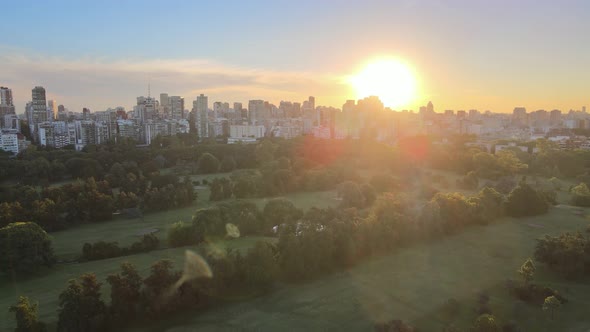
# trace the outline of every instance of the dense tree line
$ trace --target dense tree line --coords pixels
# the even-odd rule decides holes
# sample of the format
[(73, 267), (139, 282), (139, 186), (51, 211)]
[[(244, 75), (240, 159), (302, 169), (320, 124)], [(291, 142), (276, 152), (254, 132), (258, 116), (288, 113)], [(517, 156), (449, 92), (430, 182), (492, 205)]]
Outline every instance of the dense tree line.
[[(391, 147), (368, 140), (322, 140), (309, 137), (301, 137), (293, 140), (267, 139), (256, 145), (230, 144), (197, 144), (180, 134), (179, 137), (160, 137), (148, 148), (136, 148), (134, 142), (128, 140), (100, 145), (89, 145), (81, 151), (44, 149), (33, 147), (13, 158), (0, 155), (0, 180), (17, 180), (24, 184), (47, 183), (70, 177), (84, 179), (91, 176), (100, 181), (107, 176), (115, 163), (135, 162), (147, 177), (150, 172), (166, 167), (172, 167), (181, 174), (208, 173), (221, 171), (228, 172), (234, 169), (259, 168), (285, 157), (289, 159), (291, 170), (296, 173), (302, 169), (310, 170), (318, 166), (327, 167), (336, 164), (348, 164), (355, 168), (379, 167), (398, 173), (410, 173), (418, 166), (427, 166), (467, 174), (472, 171), (480, 178), (496, 179), (503, 176), (519, 174), (533, 174), (551, 177), (578, 178), (587, 183), (590, 179), (590, 152), (581, 150), (562, 150), (555, 143), (542, 139), (526, 146), (529, 151), (522, 151), (520, 147), (511, 147), (498, 151), (486, 151), (485, 149), (464, 145), (474, 139), (468, 136), (454, 136), (449, 138), (449, 143), (432, 148), (433, 137), (420, 136), (406, 138), (400, 141), (397, 147)], [(537, 149), (534, 154), (529, 153), (533, 147)], [(307, 176), (313, 180), (315, 174), (311, 173)], [(279, 165), (278, 169), (286, 169), (285, 165)], [(309, 180), (312, 186), (315, 181)]]
[[(151, 186), (146, 180), (141, 180), (133, 173), (128, 173), (119, 183), (121, 188), (118, 195), (114, 195), (110, 184), (107, 180), (97, 181), (93, 178), (57, 187), (47, 187), (40, 191), (30, 186), (20, 186), (4, 191), (0, 205), (0, 226), (19, 221), (26, 220), (34, 221), (48, 231), (53, 231), (66, 228), (72, 225), (88, 222), (98, 222), (112, 219), (115, 209), (139, 208), (149, 212), (169, 209), (191, 205), (196, 198), (193, 186), (188, 178), (180, 182), (177, 176), (152, 176)], [(111, 181), (120, 181), (114, 177), (111, 177)]]
[(0, 226), (19, 221), (27, 220), (34, 221), (48, 231), (62, 229), (70, 225), (86, 222), (96, 222), (111, 219), (115, 207), (115, 203), (110, 185), (105, 181), (95, 181), (93, 177), (83, 182), (79, 182), (58, 187), (48, 187), (39, 192), (32, 186), (20, 186), (4, 193), (3, 201), (0, 205)]
[(150, 275), (142, 279), (136, 268), (130, 263), (122, 263), (121, 272), (108, 276), (106, 280), (110, 287), (110, 303), (105, 303), (101, 291), (103, 283), (99, 282), (94, 274), (85, 274), (76, 279), (70, 280), (66, 288), (59, 296), (59, 317), (57, 327), (57, 331), (101, 331), (123, 326), (133, 323), (140, 323), (148, 319), (160, 319), (172, 313), (190, 308), (205, 308), (219, 302), (231, 295), (257, 293), (267, 291), (272, 285), (278, 274), (278, 266), (276, 260), (276, 248), (265, 242), (259, 242), (243, 255), (238, 251), (229, 251), (224, 256), (202, 254), (206, 259), (207, 268), (211, 270), (213, 278), (202, 275), (196, 275), (191, 278), (186, 278), (187, 271), (175, 271), (170, 260), (160, 260), (152, 265)]
[(547, 235), (537, 241), (534, 254), (536, 260), (546, 265), (549, 269), (568, 277), (573, 277), (587, 274), (590, 270), (590, 239), (580, 232), (571, 233), (567, 232), (554, 237)]
[(130, 247), (120, 247), (117, 242), (110, 242), (100, 241), (93, 243), (85, 243), (82, 248), (82, 259), (90, 261), (129, 255), (143, 252), (147, 252), (158, 249), (159, 245), (159, 238), (153, 234), (146, 234), (138, 241), (132, 243)]
[[(423, 164), (438, 169), (456, 172), (460, 174), (467, 174), (474, 171), (478, 178), (489, 179), (498, 179), (502, 177), (522, 174), (537, 175), (547, 177), (560, 177), (577, 179), (590, 185), (590, 150), (563, 150), (557, 144), (546, 139), (540, 139), (527, 145), (524, 152), (522, 146), (512, 146), (496, 152), (493, 146), (491, 151), (487, 151), (483, 148), (463, 144), (470, 141), (470, 137), (451, 137), (449, 144), (439, 146), (435, 149), (428, 149), (429, 153)], [(509, 143), (500, 141), (496, 144), (504, 144)]]
[(160, 142), (169, 138), (157, 138), (150, 148), (137, 148), (134, 141), (126, 140), (99, 145), (88, 145), (81, 151), (48, 149), (33, 146), (20, 154), (15, 158), (10, 158), (6, 155), (0, 155), (0, 181), (9, 180), (16, 180), (24, 184), (45, 183), (57, 181), (67, 177), (84, 179), (91, 177), (101, 180), (108, 175), (114, 164), (135, 163), (144, 171), (145, 176), (149, 176), (149, 171), (166, 167), (176, 167), (182, 169), (189, 165), (194, 165), (194, 172), (198, 172), (197, 167), (198, 160), (207, 153), (222, 161), (223, 170), (229, 171), (235, 168), (256, 168), (256, 161), (254, 157), (255, 146), (238, 144), (234, 145), (220, 144), (165, 144)]

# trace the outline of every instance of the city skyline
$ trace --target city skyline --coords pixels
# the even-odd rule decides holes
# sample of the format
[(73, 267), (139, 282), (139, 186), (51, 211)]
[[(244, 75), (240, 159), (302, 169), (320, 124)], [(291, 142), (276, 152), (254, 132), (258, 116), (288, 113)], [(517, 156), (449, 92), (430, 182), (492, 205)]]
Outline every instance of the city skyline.
[[(510, 112), (519, 105), (530, 111), (559, 109), (566, 112), (588, 104), (589, 97), (586, 81), (590, 74), (590, 36), (582, 32), (590, 29), (589, 4), (581, 1), (559, 3), (533, 1), (482, 3), (419, 1), (380, 2), (374, 1), (347, 5), (335, 12), (331, 3), (314, 4), (310, 2), (287, 3), (257, 2), (227, 5), (178, 2), (168, 5), (175, 10), (162, 10), (150, 1), (117, 3), (117, 10), (100, 11), (116, 5), (108, 1), (93, 9), (73, 2), (62, 2), (29, 6), (18, 3), (11, 5), (11, 13), (0, 24), (3, 31), (18, 31), (19, 39), (9, 36), (0, 43), (0, 85), (11, 87), (17, 113), (22, 114), (33, 86), (45, 86), (48, 100), (56, 100), (73, 111), (80, 112), (84, 106), (98, 112), (116, 106), (132, 107), (136, 96), (147, 95), (148, 82), (155, 93), (165, 92), (192, 100), (202, 93), (208, 96), (210, 101), (240, 102), (245, 105), (250, 100), (263, 99), (278, 105), (281, 100), (301, 101), (313, 94), (321, 105), (341, 107), (347, 99), (358, 99), (347, 79), (372, 59), (382, 56), (394, 56), (408, 63), (416, 73), (418, 83), (417, 96), (406, 108), (416, 110), (431, 99), (440, 111), (447, 109), (472, 109)], [(157, 20), (171, 22), (164, 31), (158, 27)], [(132, 22), (151, 16), (154, 24)], [(247, 18), (254, 14), (262, 19), (253, 22)], [(193, 19), (198, 11), (200, 22)]]

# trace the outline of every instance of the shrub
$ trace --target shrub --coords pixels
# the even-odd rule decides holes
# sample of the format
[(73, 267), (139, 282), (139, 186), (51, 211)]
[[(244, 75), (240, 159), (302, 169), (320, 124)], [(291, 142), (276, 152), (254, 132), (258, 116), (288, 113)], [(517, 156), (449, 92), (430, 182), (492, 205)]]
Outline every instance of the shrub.
[(158, 249), (160, 242), (158, 238), (155, 234), (149, 233), (151, 234), (145, 234), (140, 241), (136, 242), (135, 242), (131, 245), (130, 250), (133, 253), (147, 252)]
[(86, 260), (97, 260), (110, 258), (128, 255), (133, 253), (148, 252), (157, 249), (159, 246), (159, 240), (155, 234), (146, 234), (138, 241), (133, 243), (130, 248), (124, 247), (120, 247), (117, 242), (111, 242), (99, 241), (93, 244), (87, 243), (84, 244), (82, 250), (82, 258)]
[(181, 221), (174, 223), (168, 231), (168, 244), (172, 247), (177, 247), (189, 245), (198, 243), (199, 241), (195, 233), (193, 226), (189, 224), (185, 224)]
[(93, 244), (85, 243), (82, 250), (83, 258), (87, 260), (96, 260), (116, 257), (121, 256), (126, 254), (126, 248), (120, 248), (117, 242), (112, 242), (98, 241)]
[(572, 195), (572, 202), (571, 200), (572, 205), (580, 206), (581, 207), (589, 207), (590, 205), (590, 190), (585, 183), (584, 184), (583, 182), (578, 185), (572, 188), (571, 189), (570, 191)]

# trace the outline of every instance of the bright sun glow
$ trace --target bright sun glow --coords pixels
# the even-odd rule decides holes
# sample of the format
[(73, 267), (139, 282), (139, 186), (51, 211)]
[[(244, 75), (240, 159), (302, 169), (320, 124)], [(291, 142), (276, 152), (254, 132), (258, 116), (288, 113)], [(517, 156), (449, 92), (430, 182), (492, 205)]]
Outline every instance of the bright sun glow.
[(369, 63), (358, 73), (351, 78), (350, 82), (355, 90), (358, 99), (364, 98), (370, 96), (378, 96), (385, 106), (395, 109), (408, 106), (413, 102), (416, 97), (416, 79), (411, 69), (404, 63), (396, 59), (386, 58), (388, 59), (379, 59)]

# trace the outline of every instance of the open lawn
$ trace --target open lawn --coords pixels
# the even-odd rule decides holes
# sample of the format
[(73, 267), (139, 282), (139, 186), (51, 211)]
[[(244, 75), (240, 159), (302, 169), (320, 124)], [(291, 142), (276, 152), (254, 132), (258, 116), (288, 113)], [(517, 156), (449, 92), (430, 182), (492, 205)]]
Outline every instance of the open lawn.
[(532, 218), (514, 219), (507, 218), (495, 224), (471, 228), (459, 234), (431, 243), (412, 246), (389, 255), (375, 258), (345, 272), (341, 272), (310, 283), (281, 286), (273, 293), (249, 301), (223, 306), (199, 313), (191, 312), (152, 326), (151, 331), (232, 331), (236, 330), (257, 331), (301, 330), (370, 331), (374, 322), (395, 319), (410, 321), (422, 331), (439, 331), (451, 321), (444, 313), (444, 303), (451, 298), (458, 300), (461, 308), (459, 315), (454, 321), (457, 326), (465, 328), (471, 325), (476, 316), (474, 310), (478, 293), (483, 291), (490, 295), (490, 306), (494, 314), (503, 322), (514, 320), (521, 324), (521, 331), (588, 331), (590, 320), (586, 310), (590, 304), (590, 281), (567, 281), (547, 273), (538, 265), (536, 282), (550, 286), (562, 292), (569, 300), (556, 315), (555, 321), (551, 321), (541, 308), (520, 303), (509, 296), (504, 286), (506, 279), (519, 279), (516, 271), (528, 256), (533, 254), (535, 239), (547, 234), (555, 235), (568, 230), (585, 229), (588, 219), (575, 213), (580, 209), (559, 205), (546, 215)]
[[(155, 233), (161, 240), (165, 242), (167, 229), (175, 222), (179, 221), (190, 222), (193, 214), (197, 208), (205, 207), (211, 204), (208, 200), (209, 189), (197, 190), (199, 197), (195, 205), (184, 208), (153, 213), (145, 214), (143, 218), (129, 219), (122, 217), (106, 222), (78, 226), (62, 231), (49, 234), (53, 237), (53, 245), (59, 260), (71, 260), (80, 257), (82, 245), (87, 242), (106, 241), (117, 241), (120, 245), (127, 246), (139, 239), (139, 234), (143, 231), (153, 229), (160, 230)], [(335, 192), (328, 191), (324, 192), (294, 193), (283, 196), (299, 208), (306, 210), (314, 206), (321, 207), (335, 206), (340, 202), (335, 197)], [(269, 198), (249, 199), (256, 203), (261, 209)]]
[[(14, 324), (13, 315), (8, 313), (8, 307), (16, 302), (18, 295), (26, 295), (39, 302), (40, 306), (40, 318), (48, 322), (55, 321), (58, 302), (58, 295), (65, 287), (69, 279), (74, 278), (86, 272), (95, 272), (100, 281), (104, 281), (107, 275), (118, 271), (121, 262), (129, 261), (135, 264), (142, 273), (148, 273), (150, 265), (160, 259), (166, 258), (174, 260), (176, 268), (181, 269), (186, 247), (160, 250), (135, 255), (83, 263), (59, 264), (40, 275), (24, 279), (20, 277), (16, 284), (3, 278), (0, 283), (0, 331), (12, 328)], [(157, 236), (163, 241), (162, 245), (166, 246), (166, 232), (171, 223), (181, 220), (189, 223), (196, 208), (208, 206), (212, 203), (208, 201), (209, 188), (197, 190), (199, 196), (198, 203), (185, 208), (154, 213), (145, 214), (143, 218), (129, 219), (119, 217), (111, 221), (78, 226), (62, 231), (51, 233), (53, 244), (58, 260), (63, 261), (75, 260), (80, 256), (82, 246), (85, 242), (108, 241), (116, 241), (125, 247), (138, 240), (142, 232), (152, 229), (158, 229)], [(337, 205), (339, 201), (335, 200), (335, 192), (325, 192), (296, 193), (283, 196), (291, 201), (298, 207), (305, 210), (313, 206), (324, 207)], [(254, 237), (248, 237), (230, 241), (221, 241), (215, 245), (219, 248), (227, 247), (244, 250), (250, 247), (258, 240), (276, 241), (274, 238)], [(250, 199), (262, 208), (268, 199), (264, 198)], [(108, 288), (103, 290), (103, 295), (108, 295)]]

